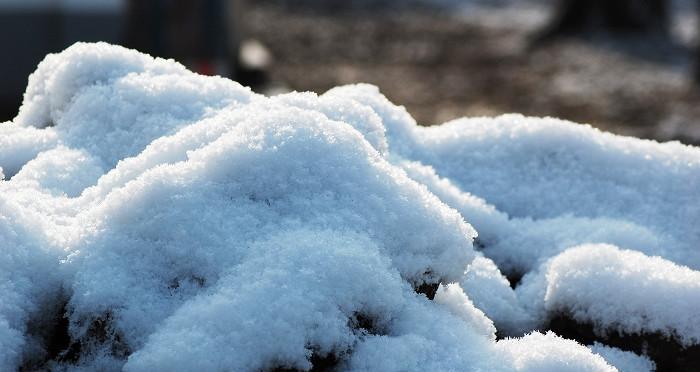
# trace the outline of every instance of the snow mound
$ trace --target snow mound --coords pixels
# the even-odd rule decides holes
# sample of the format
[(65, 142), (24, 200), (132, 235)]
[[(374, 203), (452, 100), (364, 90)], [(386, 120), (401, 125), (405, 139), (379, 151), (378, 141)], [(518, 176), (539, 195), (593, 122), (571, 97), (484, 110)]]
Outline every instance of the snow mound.
[(93, 44), (89, 47), (72, 47), (59, 54), (49, 54), (30, 77), (23, 103), (14, 122), (17, 126), (38, 128), (53, 127), (60, 142), (70, 147), (84, 149), (100, 160), (107, 169), (114, 167), (119, 160), (139, 154), (151, 141), (161, 136), (174, 133), (177, 129), (206, 117), (229, 105), (247, 103), (253, 95), (249, 90), (231, 81), (217, 77), (203, 77), (186, 70), (183, 65), (160, 59), (156, 59), (132, 50), (116, 49), (107, 44)]
[(530, 279), (545, 284), (544, 297), (528, 299), (533, 302), (541, 302), (543, 310), (549, 314), (565, 313), (582, 323), (592, 323), (598, 330), (615, 330), (624, 334), (642, 334), (658, 332), (678, 340), (682, 345), (689, 346), (700, 343), (700, 314), (696, 311), (700, 306), (700, 272), (658, 257), (650, 257), (635, 251), (625, 250), (609, 245), (585, 245), (570, 249), (560, 254), (547, 263), (539, 275), (542, 279)]
[[(700, 152), (695, 148), (617, 137), (567, 122), (516, 116), (458, 121), (434, 128), (420, 128), (403, 107), (394, 106), (371, 85), (337, 87), (321, 95), (297, 92), (271, 97), (260, 96), (230, 80), (196, 75), (175, 62), (150, 57), (115, 45), (78, 43), (59, 54), (47, 56), (30, 78), (22, 107), (14, 121), (0, 124), (0, 364), (0, 370), (248, 370), (334, 368), (341, 370), (436, 370), (609, 371), (615, 368), (585, 346), (549, 333), (532, 333), (552, 311), (577, 311), (591, 321), (632, 331), (660, 331), (696, 344), (697, 272), (678, 265), (700, 265), (697, 244), (700, 236), (693, 226), (700, 213), (696, 203)], [(678, 307), (656, 306), (632, 290), (649, 290)], [(599, 351), (616, 364), (634, 363), (630, 357)], [(578, 245), (603, 242), (665, 258), (657, 258), (606, 246)], [(597, 283), (604, 276), (616, 285), (606, 291)], [(615, 318), (622, 306), (629, 319)]]
[(477, 242), (484, 254), (497, 263), (500, 270), (508, 274), (524, 274), (537, 268), (541, 263), (572, 246), (588, 243), (609, 243), (624, 247), (632, 248), (651, 254), (663, 254), (678, 257), (683, 261), (686, 257), (673, 250), (667, 250), (662, 242), (673, 241), (669, 238), (663, 239), (644, 227), (623, 219), (617, 219), (606, 217), (591, 218), (574, 216), (570, 213), (550, 218), (533, 219), (532, 217), (512, 218), (481, 198), (463, 191), (450, 180), (439, 176), (433, 167), (425, 165), (419, 162), (402, 160), (399, 163), (411, 178), (425, 185), (444, 202), (459, 211), (479, 233)]
[(615, 367), (621, 372), (651, 372), (656, 370), (655, 363), (645, 356), (641, 356), (629, 351), (625, 351), (596, 342), (590, 346), (591, 350), (600, 355), (610, 364)]
[(498, 348), (503, 351), (505, 361), (512, 364), (515, 371), (549, 372), (562, 371), (615, 371), (616, 369), (608, 364), (602, 357), (596, 354), (590, 354), (590, 350), (574, 341), (561, 338), (550, 332), (545, 334), (534, 332), (519, 339), (506, 339), (498, 342)]
[[(389, 260), (380, 254), (380, 249), (366, 237), (353, 232), (325, 231), (310, 231), (303, 229), (281, 233), (255, 245), (253, 256), (221, 278), (207, 296), (199, 296), (180, 307), (148, 340), (145, 346), (130, 357), (125, 370), (216, 370), (223, 366), (230, 370), (257, 370), (283, 366), (289, 368), (310, 369), (308, 344), (314, 345), (314, 351), (324, 356), (332, 352), (339, 354), (346, 353), (362, 338), (364, 333), (387, 327), (406, 301), (404, 287), (397, 271), (392, 269)], [(347, 322), (359, 322), (359, 314), (373, 321), (372, 329), (353, 330)], [(229, 353), (231, 345), (236, 345), (236, 353)], [(210, 358), (213, 354), (224, 358)]]
[(41, 152), (56, 146), (56, 135), (53, 131), (41, 130), (31, 127), (22, 127), (8, 123), (0, 123), (0, 168), (2, 168), (5, 178), (8, 179), (20, 170), (25, 163), (34, 158)]
[(476, 257), (469, 266), (460, 282), (464, 291), (479, 309), (483, 310), (489, 318), (493, 320), (502, 335), (511, 336), (521, 335), (534, 328), (535, 324), (531, 316), (521, 305), (508, 281), (501, 273), (493, 261), (484, 257)]
[[(625, 248), (643, 249), (648, 253), (660, 255), (693, 268), (700, 268), (700, 233), (692, 221), (700, 221), (700, 204), (695, 202), (700, 183), (700, 149), (676, 143), (661, 143), (611, 135), (587, 126), (576, 125), (556, 119), (527, 118), (519, 115), (506, 115), (494, 119), (478, 118), (457, 120), (437, 127), (415, 128), (409, 141), (413, 150), (408, 156), (434, 168), (438, 175), (447, 178), (460, 189), (484, 199), (511, 218), (539, 220), (573, 216), (596, 230), (598, 238), (611, 233)], [(634, 237), (641, 229), (646, 236), (653, 234), (659, 243), (637, 248)], [(622, 221), (622, 225), (615, 223), (609, 230), (604, 226), (608, 220)], [(601, 243), (610, 241), (594, 239), (578, 243)], [(590, 224), (590, 220), (599, 220), (597, 227)]]

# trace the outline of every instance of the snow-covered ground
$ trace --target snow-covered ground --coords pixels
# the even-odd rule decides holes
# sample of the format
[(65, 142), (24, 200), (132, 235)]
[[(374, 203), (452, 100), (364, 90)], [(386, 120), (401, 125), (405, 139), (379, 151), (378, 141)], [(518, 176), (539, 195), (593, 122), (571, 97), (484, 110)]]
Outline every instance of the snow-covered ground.
[(462, 119), (434, 127), (419, 127), (404, 108), (393, 104), (372, 85), (340, 86), (321, 95), (294, 92), (267, 98), (224, 78), (199, 76), (174, 63), (108, 44), (77, 44), (59, 54), (47, 56), (29, 80), (23, 104), (15, 120), (0, 124), (0, 309), (0, 369), (109, 370), (259, 370), (330, 365), (342, 370), (637, 371), (655, 368), (649, 357), (598, 343), (586, 345), (546, 332), (549, 320), (559, 315), (598, 327), (603, 342), (606, 329), (633, 336), (660, 333), (689, 349), (700, 345), (700, 250), (700, 203), (700, 149), (675, 143), (661, 143), (614, 135), (566, 121), (509, 115), (495, 118)]

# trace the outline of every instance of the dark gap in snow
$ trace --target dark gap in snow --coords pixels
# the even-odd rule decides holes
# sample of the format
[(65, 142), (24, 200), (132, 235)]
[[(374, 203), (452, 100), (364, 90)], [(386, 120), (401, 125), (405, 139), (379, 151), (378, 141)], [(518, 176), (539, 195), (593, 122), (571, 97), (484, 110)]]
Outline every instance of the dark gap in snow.
[(6, 181), (10, 181), (22, 168), (29, 160), (26, 161), (14, 167), (10, 166), (6, 166), (3, 168), (4, 178)]
[(339, 359), (335, 353), (329, 353), (323, 356), (316, 352), (315, 351), (312, 355), (310, 360), (313, 366), (311, 370), (313, 372), (317, 372), (336, 371), (339, 363)]
[(48, 360), (56, 360), (60, 358), (64, 352), (68, 351), (71, 341), (69, 331), (69, 320), (67, 316), (66, 317), (68, 301), (64, 300), (60, 307), (60, 312), (56, 313), (46, 340), (46, 348), (48, 355)]
[(439, 282), (437, 283), (427, 283), (425, 282), (421, 284), (416, 288), (415, 289), (416, 293), (423, 294), (430, 300), (433, 300), (440, 284)]
[(59, 300), (50, 306), (43, 312), (47, 317), (43, 320), (36, 319), (28, 322), (28, 334), (39, 338), (43, 347), (43, 353), (29, 356), (20, 367), (18, 371), (37, 371), (50, 370), (46, 365), (52, 361), (58, 360), (61, 353), (67, 349), (70, 343), (70, 336), (68, 330), (69, 326), (69, 322), (66, 316), (66, 311), (67, 301), (62, 294)]
[(589, 345), (596, 341), (624, 350), (646, 355), (656, 363), (657, 372), (672, 371), (697, 371), (700, 366), (700, 345), (685, 347), (672, 338), (657, 332), (631, 335), (627, 334), (622, 334), (615, 330), (605, 330), (597, 332), (592, 323), (579, 323), (563, 313), (550, 319), (548, 329), (563, 337), (573, 339), (585, 345)]
[(364, 313), (356, 312), (349, 320), (349, 324), (350, 328), (363, 334), (377, 335), (386, 334), (385, 330), (381, 329), (378, 325), (373, 317)]
[[(521, 280), (525, 273), (519, 272), (501, 272), (505, 276), (509, 283), (511, 288), (514, 289), (519, 285)], [(477, 236), (477, 237), (473, 239), (472, 243), (474, 249), (480, 252), (483, 252), (488, 249), (486, 243)], [(489, 256), (485, 254), (485, 256)]]
[(259, 197), (255, 194), (251, 194), (247, 196), (250, 201), (257, 202), (261, 201), (263, 202), (269, 207), (271, 206), (271, 202), (269, 198), (261, 198)]
[[(350, 351), (332, 352), (326, 354), (322, 354), (312, 346), (312, 354), (309, 360), (313, 366), (310, 371), (317, 372), (337, 371), (341, 362)], [(348, 320), (348, 326), (355, 331), (363, 335), (379, 335), (386, 334), (386, 330), (381, 328), (377, 323), (375, 317), (365, 313), (355, 312)], [(300, 370), (295, 368), (283, 367), (278, 367), (268, 370), (272, 372), (295, 372)]]
[(523, 273), (517, 272), (510, 272), (508, 273), (503, 273), (509, 283), (511, 288), (514, 289), (519, 285), (524, 275)]
[(475, 237), (472, 242), (474, 249), (479, 251), (483, 251), (486, 247), (485, 243), (478, 237)]
[(512, 337), (514, 336), (508, 334), (504, 334), (503, 331), (498, 329), (498, 328), (494, 323), (494, 326), (496, 326), (496, 330), (495, 337), (496, 335), (496, 340), (501, 340)]
[[(318, 351), (314, 350), (309, 360), (312, 364), (312, 368), (308, 371), (313, 372), (327, 372), (334, 371), (338, 370), (338, 365), (340, 361), (339, 357), (334, 353), (329, 353), (325, 355), (321, 355)], [(296, 368), (282, 367), (278, 367), (267, 370), (270, 372), (298, 372), (302, 370)]]
[(172, 294), (182, 287), (183, 282), (192, 283), (198, 287), (203, 288), (206, 284), (206, 279), (202, 277), (192, 274), (185, 278), (177, 277), (174, 278), (168, 282), (168, 288)]
[(413, 287), (416, 293), (425, 295), (429, 300), (433, 300), (442, 281), (438, 278), (436, 282), (431, 282), (436, 279), (433, 275), (432, 270), (429, 269), (424, 272), (423, 277), (423, 281), (419, 284), (415, 282), (413, 283)]
[(82, 358), (94, 353), (96, 349), (100, 350), (120, 359), (125, 359), (130, 355), (132, 351), (124, 341), (123, 336), (112, 328), (112, 323), (113, 315), (108, 312), (102, 316), (92, 320), (84, 335), (77, 340), (69, 340), (71, 341), (67, 348), (58, 354), (56, 360), (60, 362), (77, 363)]

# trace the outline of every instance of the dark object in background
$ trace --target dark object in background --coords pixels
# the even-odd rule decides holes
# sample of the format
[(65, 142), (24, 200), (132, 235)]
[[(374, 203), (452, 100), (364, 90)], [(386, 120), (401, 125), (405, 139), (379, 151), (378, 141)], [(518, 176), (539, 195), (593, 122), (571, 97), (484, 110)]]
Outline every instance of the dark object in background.
[(243, 43), (242, 16), (245, 7), (242, 0), (129, 0), (127, 10), (127, 24), (124, 45), (155, 56), (174, 59), (184, 64), (191, 70), (204, 75), (218, 75), (230, 78), (244, 85), (256, 88), (265, 84), (267, 79), (266, 66), (247, 63), (251, 58), (242, 58), (241, 51)]
[(239, 23), (236, 19), (240, 12), (240, 1), (232, 0), (129, 0), (127, 10), (127, 30), (124, 45), (155, 56), (175, 59), (200, 74), (234, 77), (237, 65), (240, 39)]
[(243, 0), (125, 0), (68, 2), (48, 1), (0, 3), (0, 41), (3, 51), (0, 61), (0, 123), (15, 116), (21, 103), (28, 76), (48, 53), (58, 52), (78, 41), (103, 41), (127, 46), (155, 56), (177, 59), (192, 70), (202, 74), (224, 76), (238, 80), (245, 85), (264, 82), (264, 71), (247, 69), (240, 62), (241, 18), (244, 8)]
[(668, 35), (669, 13), (669, 2), (665, 0), (559, 0), (553, 20), (542, 34), (541, 38), (545, 39), (557, 36), (563, 36), (580, 35), (586, 33), (629, 33), (663, 36)]
[[(696, 86), (700, 86), (700, 43), (695, 48), (695, 54), (693, 70), (693, 81)], [(700, 0), (696, 2), (696, 16), (700, 18)], [(700, 35), (700, 28), (697, 32), (699, 37)]]
[(57, 52), (78, 41), (104, 41), (119, 42), (123, 29), (123, 9), (112, 2), (108, 5), (89, 4), (85, 6), (62, 6), (58, 2), (46, 2), (25, 5), (17, 2), (5, 3), (0, 2), (0, 45), (3, 51), (0, 60), (0, 122), (11, 119), (16, 113), (22, 101), (22, 95), (26, 87), (29, 74), (35, 70), (38, 63), (49, 53)]
[[(539, 33), (535, 36), (531, 46), (536, 47), (560, 36), (582, 36), (594, 34), (599, 34), (635, 36), (647, 39), (652, 42), (669, 41), (670, 1), (664, 0), (559, 0), (551, 22)], [(691, 69), (692, 81), (696, 86), (700, 84), (700, 44), (695, 49), (694, 63)], [(700, 1), (696, 1), (696, 15), (700, 16)]]

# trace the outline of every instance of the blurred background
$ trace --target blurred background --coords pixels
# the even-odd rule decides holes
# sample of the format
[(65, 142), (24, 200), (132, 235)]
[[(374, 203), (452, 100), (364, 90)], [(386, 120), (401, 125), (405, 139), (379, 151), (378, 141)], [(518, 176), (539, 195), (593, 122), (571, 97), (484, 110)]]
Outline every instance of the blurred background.
[(77, 41), (106, 41), (132, 47), (149, 54), (176, 59), (198, 73), (228, 76), (262, 93), (274, 94), (291, 90), (323, 92), (336, 85), (361, 82), (376, 84), (393, 103), (404, 105), (421, 125), (434, 125), (463, 116), (495, 115), (512, 112), (538, 116), (553, 116), (589, 124), (616, 133), (666, 141), (679, 140), (688, 144), (700, 144), (700, 57), (697, 49), (699, 1), (686, 0), (246, 0), (0, 0), (0, 121), (9, 120), (16, 114), (28, 77), (46, 53), (59, 51)]

